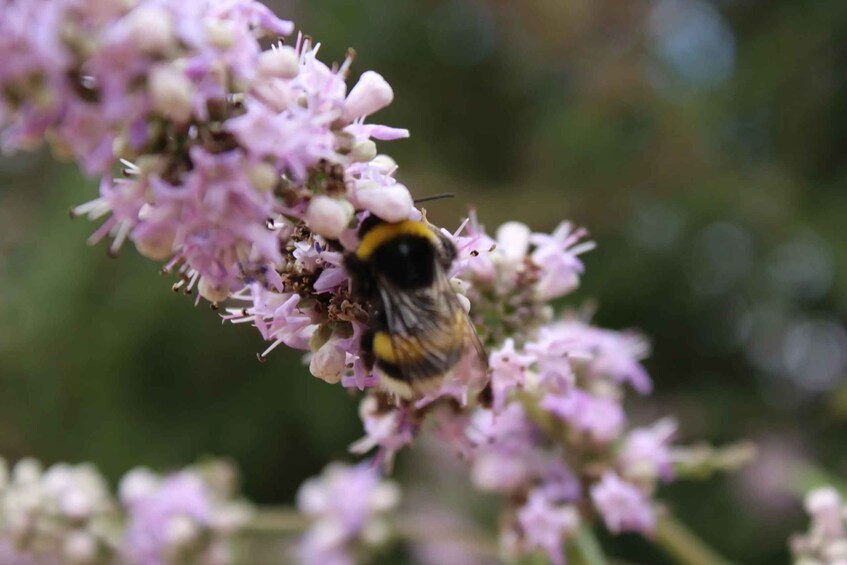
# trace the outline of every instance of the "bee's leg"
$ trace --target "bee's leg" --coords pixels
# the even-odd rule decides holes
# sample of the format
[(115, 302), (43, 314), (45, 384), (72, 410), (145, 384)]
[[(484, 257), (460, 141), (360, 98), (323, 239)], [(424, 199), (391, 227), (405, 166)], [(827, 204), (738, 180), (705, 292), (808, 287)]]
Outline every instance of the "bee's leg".
[(492, 386), (490, 380), (483, 389), (478, 395), (477, 400), (479, 404), (486, 408), (491, 408), (493, 401), (493, 391)]
[(449, 270), (457, 256), (457, 251), (452, 241), (446, 236), (440, 232), (436, 232), (439, 237), (441, 243), (438, 258), (440, 264), (445, 270)]
[(368, 265), (357, 257), (354, 253), (346, 253), (343, 257), (343, 264), (353, 283), (353, 293), (369, 296), (373, 289), (370, 280)]

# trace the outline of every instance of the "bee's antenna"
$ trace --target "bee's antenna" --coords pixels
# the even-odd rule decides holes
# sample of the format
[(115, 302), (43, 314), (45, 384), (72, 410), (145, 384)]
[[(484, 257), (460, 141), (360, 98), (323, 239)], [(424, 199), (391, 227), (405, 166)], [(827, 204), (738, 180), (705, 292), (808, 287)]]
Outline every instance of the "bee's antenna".
[(441, 193), (433, 195), (426, 196), (414, 199), (415, 204), (419, 204), (419, 203), (437, 200), (451, 198), (456, 197), (455, 193)]

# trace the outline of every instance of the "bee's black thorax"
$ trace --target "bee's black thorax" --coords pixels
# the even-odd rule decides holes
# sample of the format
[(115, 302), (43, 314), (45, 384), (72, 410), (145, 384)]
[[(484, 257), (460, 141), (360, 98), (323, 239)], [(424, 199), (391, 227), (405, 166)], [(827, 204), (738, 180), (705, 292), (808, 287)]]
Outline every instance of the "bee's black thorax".
[(383, 276), (403, 290), (411, 290), (431, 286), (435, 277), (435, 258), (436, 250), (430, 240), (412, 235), (403, 235), (392, 239), (381, 245), (375, 252), (371, 260), (371, 267), (374, 273)]

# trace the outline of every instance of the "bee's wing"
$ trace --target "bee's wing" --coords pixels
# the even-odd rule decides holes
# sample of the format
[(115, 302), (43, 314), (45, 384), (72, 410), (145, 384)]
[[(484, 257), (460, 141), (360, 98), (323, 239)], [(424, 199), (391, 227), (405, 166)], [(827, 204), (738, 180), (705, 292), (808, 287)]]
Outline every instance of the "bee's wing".
[(432, 286), (412, 291), (399, 289), (388, 280), (381, 278), (378, 285), (381, 295), (388, 332), (396, 360), (396, 368), (400, 379), (413, 393), (424, 394), (437, 392), (441, 386), (444, 374), (454, 368), (471, 349), (477, 359), (473, 364), (487, 366), (483, 347), (472, 325), (446, 275), (440, 267), (436, 267), (435, 281)]

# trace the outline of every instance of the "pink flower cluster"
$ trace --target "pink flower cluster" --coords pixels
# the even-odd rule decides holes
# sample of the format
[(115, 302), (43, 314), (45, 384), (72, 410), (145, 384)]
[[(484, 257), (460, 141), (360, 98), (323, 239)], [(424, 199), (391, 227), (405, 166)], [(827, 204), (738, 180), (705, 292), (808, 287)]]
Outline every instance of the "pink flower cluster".
[(93, 466), (57, 464), (45, 470), (33, 459), (20, 460), (8, 473), (5, 461), (0, 460), (0, 563), (43, 565), (65, 563), (80, 565), (106, 565), (119, 562), (135, 565), (161, 565), (187, 561), (212, 565), (230, 563), (229, 539), (250, 517), (248, 506), (233, 499), (234, 474), (226, 464), (216, 463), (186, 469), (163, 478), (145, 469), (132, 470), (120, 482), (120, 502), (113, 497), (105, 480)]
[(831, 487), (822, 487), (809, 492), (805, 499), (805, 508), (812, 520), (808, 532), (794, 535), (790, 541), (795, 565), (842, 565), (847, 563), (847, 505), (838, 491)]
[(503, 493), (515, 506), (507, 511), (502, 538), (511, 552), (521, 553), (535, 549), (545, 550), (554, 563), (563, 563), (562, 545), (576, 533), (580, 517), (588, 518), (597, 513), (611, 533), (634, 531), (650, 535), (655, 524), (653, 493), (658, 482), (673, 479), (674, 451), (670, 444), (676, 426), (671, 420), (662, 420), (650, 427), (627, 430), (626, 415), (622, 406), (625, 383), (650, 384), (638, 360), (645, 347), (634, 336), (602, 330), (575, 319), (563, 319), (540, 327), (521, 348), (511, 339), (491, 353), (492, 379), (495, 401), (491, 408), (477, 407), (467, 418), (464, 427), (451, 423), (451, 432), (444, 437), (460, 450), (470, 463), (471, 479), (478, 489)]
[[(101, 175), (100, 197), (74, 209), (73, 214), (107, 219), (91, 237), (92, 243), (111, 235), (113, 253), (128, 239), (148, 258), (168, 261), (165, 270), (177, 270), (182, 280), (175, 286), (217, 303), (254, 282), (274, 291), (286, 290), (276, 273), (286, 270), (287, 255), (279, 249), (292, 241), (292, 226), (306, 226), (311, 233), (300, 233), (296, 239), (327, 246), (320, 236), (337, 239), (350, 230), (354, 209), (367, 210), (391, 221), (407, 217), (413, 206), (407, 189), (393, 180), (394, 162), (377, 154), (374, 141), (407, 137), (408, 131), (363, 123), (364, 117), (388, 105), (394, 97), (391, 87), (374, 71), (365, 72), (349, 93), (346, 85), (352, 54), (339, 67), (330, 67), (316, 58), (320, 45), (301, 35), (292, 47), (281, 42), (265, 50), (259, 40), (292, 34), (293, 23), (275, 17), (266, 6), (253, 0), (118, 1), (38, 0), (27, 2), (3, 0), (0, 21), (0, 48), (6, 55), (0, 69), (0, 127), (5, 151), (26, 148), (45, 138), (57, 153), (78, 160), (88, 172)], [(109, 176), (120, 160), (124, 164), (121, 177)]]
[(125, 561), (142, 565), (161, 565), (184, 562), (223, 565), (233, 561), (230, 551), (229, 539), (250, 519), (250, 509), (245, 503), (232, 500), (234, 488), (234, 474), (226, 464), (218, 463), (199, 468), (186, 469), (162, 478), (143, 468), (133, 470), (124, 477), (120, 485), (120, 499), (129, 517), (119, 553)]
[[(638, 334), (617, 332), (595, 327), (574, 315), (554, 317), (548, 302), (575, 289), (584, 266), (578, 256), (594, 245), (580, 241), (585, 233), (564, 223), (550, 235), (532, 233), (527, 226), (514, 222), (501, 226), (493, 239), (473, 220), (454, 236), (459, 253), (455, 274), (470, 304), (470, 313), (489, 349), (491, 404), (437, 411), (438, 434), (469, 463), (471, 480), (479, 490), (503, 493), (509, 502), (504, 515), (501, 539), (508, 553), (546, 552), (554, 563), (564, 563), (564, 542), (573, 538), (582, 523), (598, 515), (612, 533), (634, 531), (649, 534), (655, 525), (653, 494), (658, 482), (673, 479), (675, 452), (669, 443), (677, 426), (670, 420), (662, 420), (649, 427), (629, 429), (622, 402), (628, 388), (645, 395), (653, 385), (640, 361), (648, 352), (648, 345)], [(437, 398), (424, 399), (413, 405), (395, 407), (380, 401), (378, 392), (365, 398), (361, 413), (368, 435), (353, 446), (355, 452), (378, 448), (378, 456), (389, 461), (396, 451), (412, 442), (424, 418), (449, 398), (468, 399), (446, 387)]]
[(381, 479), (377, 469), (361, 465), (352, 467), (333, 463), (325, 469), (321, 476), (307, 480), (300, 488), (297, 498), (298, 510), (307, 517), (310, 523), (297, 548), (297, 561), (304, 565), (352, 565), (361, 561), (356, 552), (371, 550), (385, 544), (392, 535), (392, 522), (388, 514), (397, 508), (400, 492), (394, 483)]

